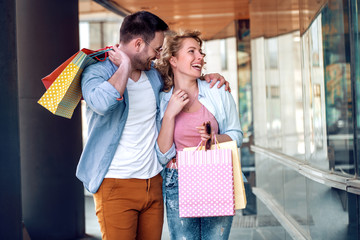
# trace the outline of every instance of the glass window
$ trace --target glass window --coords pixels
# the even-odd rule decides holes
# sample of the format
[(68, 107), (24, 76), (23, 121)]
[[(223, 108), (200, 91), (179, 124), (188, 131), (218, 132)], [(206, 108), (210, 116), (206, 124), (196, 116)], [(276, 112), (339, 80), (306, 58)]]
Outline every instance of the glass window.
[(329, 170), (329, 165), (327, 148), (326, 125), (325, 100), (324, 69), (321, 21), (321, 15), (319, 15), (313, 22), (309, 29), (304, 34), (302, 38), (302, 45), (304, 50), (303, 55), (303, 70), (304, 98), (305, 98), (304, 105), (305, 116), (306, 160), (312, 165), (323, 170)]
[(353, 101), (351, 91), (350, 58), (350, 47), (348, 25), (349, 20), (348, 15), (348, 10), (347, 2), (331, 1), (322, 11), (321, 18), (323, 51), (324, 67), (325, 76), (324, 76), (326, 119), (327, 141), (329, 169), (344, 174), (354, 174), (353, 141), (353, 120), (352, 107)]
[(360, 130), (360, 66), (360, 58), (359, 54), (360, 48), (360, 38), (359, 29), (360, 25), (359, 20), (360, 19), (359, 8), (360, 1), (358, 0), (356, 1), (350, 1), (349, 11), (352, 21), (349, 22), (350, 35), (351, 61), (351, 73), (352, 81), (355, 87), (353, 90), (353, 95), (356, 99), (354, 106), (356, 114), (356, 124), (354, 124), (356, 127), (355, 135), (356, 133), (356, 141), (357, 151), (354, 155), (355, 161), (355, 168), (357, 168), (357, 175), (360, 176), (360, 163), (359, 159), (360, 155), (360, 140), (359, 136)]

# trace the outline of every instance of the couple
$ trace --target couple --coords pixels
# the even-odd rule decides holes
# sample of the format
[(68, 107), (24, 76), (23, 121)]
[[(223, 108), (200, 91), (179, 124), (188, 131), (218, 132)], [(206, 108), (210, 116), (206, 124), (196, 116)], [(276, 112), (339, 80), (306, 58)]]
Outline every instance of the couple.
[[(242, 140), (242, 133), (234, 101), (229, 93), (222, 89), (210, 88), (208, 82), (199, 80), (204, 62), (204, 55), (201, 50), (202, 43), (198, 32), (174, 33), (167, 36), (164, 44), (165, 33), (169, 30), (167, 24), (155, 15), (148, 12), (137, 12), (125, 18), (120, 29), (120, 44), (110, 52), (108, 60), (91, 65), (84, 70), (81, 82), (83, 96), (87, 104), (86, 112), (88, 123), (89, 135), (77, 168), (77, 176), (88, 190), (94, 194), (96, 213), (101, 229), (103, 239), (161, 239), (163, 220), (163, 190), (166, 203), (170, 234), (172, 239), (228, 239), (233, 217), (223, 217), (184, 219), (178, 217), (177, 170), (171, 166), (166, 167), (164, 178), (165, 186), (162, 191), (163, 178), (160, 174), (167, 163), (176, 156), (176, 151), (185, 147), (197, 145), (201, 140), (205, 141), (211, 138), (202, 123), (209, 120), (219, 142), (234, 140), (240, 145)], [(204, 76), (208, 81), (212, 80), (212, 85), (219, 80), (225, 80), (217, 74)], [(155, 67), (151, 62), (158, 59)]]

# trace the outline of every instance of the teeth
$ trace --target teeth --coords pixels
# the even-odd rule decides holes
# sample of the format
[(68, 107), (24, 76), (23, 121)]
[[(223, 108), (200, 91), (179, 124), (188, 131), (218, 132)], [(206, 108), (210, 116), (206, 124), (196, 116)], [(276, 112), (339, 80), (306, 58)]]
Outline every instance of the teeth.
[(201, 64), (194, 64), (191, 66), (201, 68)]

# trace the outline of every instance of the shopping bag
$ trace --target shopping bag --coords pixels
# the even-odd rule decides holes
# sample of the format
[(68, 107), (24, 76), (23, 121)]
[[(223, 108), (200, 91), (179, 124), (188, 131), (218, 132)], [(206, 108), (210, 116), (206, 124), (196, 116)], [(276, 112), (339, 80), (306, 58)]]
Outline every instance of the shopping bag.
[[(245, 191), (243, 175), (241, 169), (241, 167), (239, 153), (236, 141), (227, 141), (229, 142), (224, 142), (218, 143), (218, 145), (213, 144), (210, 149), (215, 149), (215, 147), (219, 147), (221, 149), (231, 149), (232, 155), (233, 173), (234, 185), (235, 207), (236, 210), (240, 209), (244, 209), (246, 207), (247, 201)], [(193, 148), (186, 148), (182, 150), (186, 151), (193, 151), (197, 148), (195, 147), (191, 147)], [(199, 148), (203, 150), (203, 147)]]
[(83, 69), (91, 64), (105, 60), (107, 56), (107, 52), (112, 48), (107, 46), (106, 48), (95, 51), (83, 48), (62, 64), (50, 74), (42, 79), (42, 81), (46, 89), (47, 89), (43, 96), (39, 99), (38, 103), (54, 114), (60, 116), (71, 119), (74, 110), (82, 98), (80, 78)]
[(231, 149), (222, 149), (216, 148), (208, 151), (196, 149), (191, 151), (186, 150), (178, 151), (177, 159), (178, 163), (179, 204), (179, 213), (180, 217), (201, 217), (224, 216), (232, 216), (235, 214), (234, 203), (234, 196), (232, 164), (232, 154)]

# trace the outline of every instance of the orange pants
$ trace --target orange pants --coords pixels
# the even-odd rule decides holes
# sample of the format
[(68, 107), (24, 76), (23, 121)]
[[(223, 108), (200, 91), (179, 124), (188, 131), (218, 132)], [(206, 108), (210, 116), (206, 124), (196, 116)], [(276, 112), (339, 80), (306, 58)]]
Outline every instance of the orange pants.
[(105, 178), (102, 183), (97, 193), (94, 194), (96, 213), (100, 226), (103, 240), (132, 240), (136, 239), (139, 240), (143, 239), (150, 240), (160, 240), (162, 232), (164, 208), (163, 210), (162, 183), (162, 176), (160, 174), (150, 179), (123, 179)]

